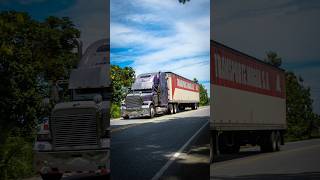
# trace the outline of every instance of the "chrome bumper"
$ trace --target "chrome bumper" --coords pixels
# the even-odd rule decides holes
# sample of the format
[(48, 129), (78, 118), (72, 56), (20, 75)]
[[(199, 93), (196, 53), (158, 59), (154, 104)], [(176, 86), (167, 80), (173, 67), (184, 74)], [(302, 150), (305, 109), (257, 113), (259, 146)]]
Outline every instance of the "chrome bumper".
[(35, 152), (34, 157), (34, 164), (35, 170), (41, 174), (61, 173), (66, 175), (70, 175), (82, 173), (85, 174), (89, 173), (94, 174), (108, 174), (110, 171), (110, 149), (104, 149), (100, 150), (96, 150), (74, 151), (67, 151), (45, 152)]
[(121, 117), (127, 117), (125, 116), (134, 117), (141, 117), (148, 116), (150, 115), (150, 111), (149, 107), (143, 107), (139, 108), (122, 108), (121, 111)]

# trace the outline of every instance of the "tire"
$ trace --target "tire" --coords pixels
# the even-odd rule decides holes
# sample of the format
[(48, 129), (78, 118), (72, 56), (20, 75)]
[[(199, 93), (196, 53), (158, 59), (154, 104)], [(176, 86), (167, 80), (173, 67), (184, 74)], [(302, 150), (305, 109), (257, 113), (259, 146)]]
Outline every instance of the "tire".
[(129, 118), (128, 114), (127, 116), (124, 116), (123, 119), (129, 119)]
[(150, 105), (149, 110), (149, 117), (150, 119), (154, 117), (155, 113), (155, 110), (153, 105)]
[(174, 106), (175, 108), (174, 109), (175, 113), (178, 113), (179, 111), (178, 104), (175, 104)]
[(211, 165), (214, 161), (214, 140), (213, 135), (211, 135), (210, 140), (210, 163)]
[(260, 145), (262, 153), (263, 152), (272, 152), (276, 151), (277, 143), (276, 133), (272, 131), (272, 132), (267, 134), (263, 136), (262, 144)]
[(176, 104), (173, 104), (173, 114), (176, 114)]
[(174, 105), (170, 104), (168, 106), (168, 114), (174, 114), (174, 111), (173, 106)]
[(277, 145), (277, 140), (276, 133), (274, 132), (271, 133), (270, 141), (271, 145), (270, 150), (270, 152), (272, 152), (276, 151)]
[(277, 131), (276, 136), (276, 149), (274, 150), (279, 151), (280, 151), (281, 147), (281, 136), (279, 131)]
[(191, 110), (195, 110), (196, 108), (196, 104), (193, 104), (191, 108), (193, 109)]

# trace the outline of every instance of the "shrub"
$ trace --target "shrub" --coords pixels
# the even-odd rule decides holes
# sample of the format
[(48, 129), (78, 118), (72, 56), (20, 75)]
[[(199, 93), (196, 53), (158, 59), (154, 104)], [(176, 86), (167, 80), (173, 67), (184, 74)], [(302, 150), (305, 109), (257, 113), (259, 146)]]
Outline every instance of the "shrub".
[(6, 180), (11, 179), (17, 179), (23, 177), (29, 176), (33, 174), (33, 164), (32, 166), (33, 158), (32, 143), (25, 140), (24, 138), (20, 137), (8, 137), (5, 142), (0, 148), (0, 179)]
[(111, 110), (111, 118), (120, 118), (121, 114), (120, 106), (121, 105), (112, 103)]

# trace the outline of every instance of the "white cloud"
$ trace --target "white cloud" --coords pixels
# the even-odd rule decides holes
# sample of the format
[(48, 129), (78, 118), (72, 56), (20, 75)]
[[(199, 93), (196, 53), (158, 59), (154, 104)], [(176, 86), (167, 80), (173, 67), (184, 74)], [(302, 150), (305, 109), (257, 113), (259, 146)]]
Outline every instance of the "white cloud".
[(162, 20), (159, 17), (152, 14), (131, 14), (127, 16), (126, 15), (126, 20), (131, 21), (138, 23), (148, 23), (152, 22), (153, 23), (159, 22)]
[[(132, 67), (136, 70), (137, 74), (148, 72), (163, 71), (172, 71), (190, 79), (196, 78), (201, 81), (208, 81), (210, 77), (209, 61), (210, 43), (209, 39), (210, 33), (210, 10), (208, 4), (210, 0), (191, 1), (183, 5), (176, 0), (161, 1), (155, 0), (151, 1), (141, 0), (135, 0), (125, 6), (132, 9), (122, 9), (128, 13), (115, 12), (124, 15), (123, 19), (116, 18), (112, 19), (111, 26), (111, 46), (118, 48), (132, 48), (142, 53), (131, 57), (133, 61)], [(155, 24), (157, 25), (151, 30), (149, 29)], [(121, 9), (117, 3), (118, 10)], [(139, 14), (135, 13), (139, 9)], [(122, 63), (121, 60), (117, 63)]]

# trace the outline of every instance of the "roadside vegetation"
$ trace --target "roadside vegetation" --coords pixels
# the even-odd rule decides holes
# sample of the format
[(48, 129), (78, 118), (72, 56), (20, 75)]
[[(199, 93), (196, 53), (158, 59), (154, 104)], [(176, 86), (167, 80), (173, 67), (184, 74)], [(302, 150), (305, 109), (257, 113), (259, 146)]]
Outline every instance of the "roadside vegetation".
[(131, 86), (132, 83), (134, 82), (135, 72), (131, 67), (125, 67), (121, 68), (120, 66), (116, 65), (112, 65), (111, 68), (111, 72), (112, 86), (113, 90), (112, 97), (111, 118), (118, 118), (121, 116), (120, 107), (121, 103), (124, 99), (126, 95), (128, 90)]
[[(294, 141), (308, 139), (320, 136), (320, 116), (313, 111), (312, 105), (313, 101), (311, 97), (310, 91), (310, 87), (306, 87), (304, 84), (304, 81), (302, 77), (296, 75), (294, 72), (285, 70), (286, 96), (286, 100), (287, 112), (286, 116), (287, 120), (287, 131), (285, 137), (285, 141)], [(277, 53), (273, 52), (267, 52), (267, 58), (264, 60), (268, 63), (276, 67), (281, 67), (282, 63), (282, 59), (278, 55)]]
[(195, 78), (194, 77), (193, 82), (200, 84), (199, 85), (200, 90), (199, 88), (200, 93), (199, 91), (200, 96), (200, 100), (199, 105), (201, 106), (205, 106), (209, 105), (210, 101), (210, 97), (209, 99), (207, 89), (205, 89), (204, 85), (199, 83), (199, 81)]
[(18, 179), (25, 176), (32, 175), (32, 146), (35, 135), (37, 121), (44, 113), (41, 109), (41, 102), (44, 97), (50, 97), (49, 86), (60, 79), (67, 79), (69, 74), (69, 70), (75, 66), (77, 62), (77, 54), (73, 52), (75, 45), (75, 39), (80, 37), (80, 32), (74, 26), (69, 18), (48, 17), (44, 21), (40, 22), (33, 19), (26, 13), (12, 12), (1, 12), (0, 15), (0, 105), (0, 179)]

